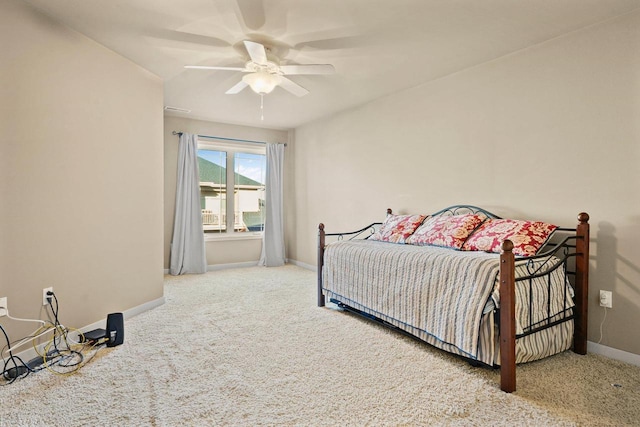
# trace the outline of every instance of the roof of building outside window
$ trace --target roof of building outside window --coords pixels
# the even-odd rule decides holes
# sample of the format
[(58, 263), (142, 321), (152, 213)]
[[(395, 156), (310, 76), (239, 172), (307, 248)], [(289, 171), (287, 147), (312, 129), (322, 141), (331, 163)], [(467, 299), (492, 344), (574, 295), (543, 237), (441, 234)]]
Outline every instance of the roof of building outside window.
[[(226, 184), (226, 168), (202, 158), (198, 156), (198, 163), (201, 182), (212, 182), (218, 184)], [(236, 174), (235, 185), (264, 186), (264, 184), (240, 174)]]

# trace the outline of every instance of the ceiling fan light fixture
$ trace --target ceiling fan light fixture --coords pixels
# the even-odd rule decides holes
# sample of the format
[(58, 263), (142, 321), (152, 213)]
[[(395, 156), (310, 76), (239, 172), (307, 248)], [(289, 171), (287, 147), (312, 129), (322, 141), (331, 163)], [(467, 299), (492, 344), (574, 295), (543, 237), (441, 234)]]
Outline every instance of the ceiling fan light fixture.
[(264, 71), (259, 71), (245, 75), (242, 79), (246, 84), (250, 86), (255, 93), (263, 95), (272, 92), (275, 87), (281, 83), (282, 79), (278, 74), (272, 74), (268, 72)]

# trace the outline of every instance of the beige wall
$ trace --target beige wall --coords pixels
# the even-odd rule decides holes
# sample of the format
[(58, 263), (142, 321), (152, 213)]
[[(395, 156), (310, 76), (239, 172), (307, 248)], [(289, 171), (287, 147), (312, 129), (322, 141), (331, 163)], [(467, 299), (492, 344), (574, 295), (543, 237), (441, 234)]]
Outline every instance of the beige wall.
[(466, 203), (482, 206), (504, 217), (545, 220), (572, 227), (580, 210), (591, 214), (592, 236), (589, 340), (597, 342), (604, 310), (597, 305), (598, 289), (613, 290), (613, 308), (606, 316), (601, 344), (640, 355), (640, 334), (629, 332), (640, 323), (640, 77), (640, 12), (556, 39), (320, 121), (296, 129), (293, 159), (288, 173), (291, 204), (286, 208), (295, 215), (295, 222), (287, 222), (289, 258), (314, 265), (317, 223), (324, 222), (330, 232), (349, 230), (383, 218), (387, 206), (400, 213), (432, 212), (452, 204)]
[[(111, 312), (122, 311), (159, 299), (163, 294), (162, 253), (162, 119), (163, 88), (160, 79), (107, 49), (35, 12), (23, 1), (5, 0), (0, 5), (0, 131), (0, 297), (6, 296), (11, 314), (18, 317), (42, 318), (42, 288), (52, 286), (59, 300), (61, 321), (67, 326), (82, 327), (103, 319)], [(13, 339), (33, 331), (33, 325), (0, 318), (0, 323), (7, 328)]]
[[(173, 232), (178, 149), (178, 136), (172, 134), (173, 131), (212, 136), (268, 142), (286, 142), (288, 135), (287, 131), (273, 130), (196, 120), (172, 116), (165, 116), (164, 129), (165, 164), (164, 177), (164, 196), (165, 200), (164, 211), (164, 268), (169, 269), (170, 246)], [(252, 262), (257, 262), (260, 258), (262, 243), (261, 239), (213, 241), (206, 242), (207, 264), (211, 266)]]

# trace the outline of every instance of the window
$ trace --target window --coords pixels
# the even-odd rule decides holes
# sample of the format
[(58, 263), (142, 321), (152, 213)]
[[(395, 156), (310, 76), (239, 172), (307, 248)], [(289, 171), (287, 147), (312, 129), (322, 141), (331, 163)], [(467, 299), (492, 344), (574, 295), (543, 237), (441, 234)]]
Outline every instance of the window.
[(265, 207), (266, 159), (264, 146), (254, 147), (247, 144), (235, 144), (199, 141), (198, 160), (200, 179), (200, 196), (202, 213), (203, 229), (206, 236), (241, 236), (260, 235), (264, 229)]

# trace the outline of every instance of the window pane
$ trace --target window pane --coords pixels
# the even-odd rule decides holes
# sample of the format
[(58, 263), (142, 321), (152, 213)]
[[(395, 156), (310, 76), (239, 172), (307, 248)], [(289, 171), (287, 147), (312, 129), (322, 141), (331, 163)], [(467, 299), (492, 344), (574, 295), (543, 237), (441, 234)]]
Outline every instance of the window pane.
[(234, 157), (234, 189), (235, 223), (234, 225), (235, 231), (244, 232), (264, 231), (265, 205), (266, 158), (265, 154), (236, 153)]
[(226, 231), (226, 165), (227, 153), (222, 151), (207, 150), (201, 149), (198, 152), (198, 160), (200, 179), (200, 192), (203, 226), (204, 233), (221, 233)]

